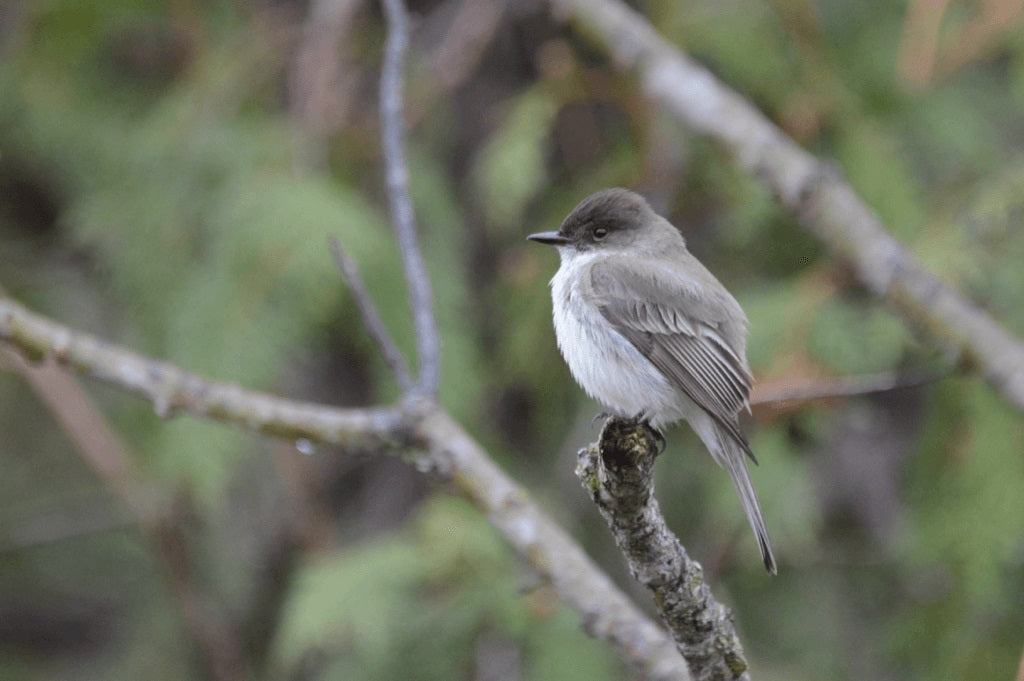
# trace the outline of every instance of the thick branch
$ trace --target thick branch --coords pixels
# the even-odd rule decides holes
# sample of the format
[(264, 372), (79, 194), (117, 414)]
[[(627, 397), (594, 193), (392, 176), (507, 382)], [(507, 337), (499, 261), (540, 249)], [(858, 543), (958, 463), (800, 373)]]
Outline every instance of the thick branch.
[(52, 360), (149, 400), (163, 417), (185, 413), (290, 440), (304, 439), (399, 456), (416, 462), (417, 468), (452, 482), (458, 491), (480, 508), (510, 543), (543, 576), (549, 580), (561, 599), (579, 614), (587, 631), (608, 644), (645, 679), (686, 681), (690, 678), (687, 666), (664, 631), (644, 615), (585, 554), (579, 545), (536, 506), (525, 490), (514, 483), (490, 459), (485, 452), (449, 415), (429, 400), (408, 399), (398, 408), (339, 409), (292, 401), (205, 380), (167, 363), (159, 362), (70, 329), (32, 313), (12, 301), (0, 298), (0, 340), (33, 362)]
[(551, 0), (557, 14), (572, 18), (582, 29), (609, 52), (620, 67), (636, 70), (650, 96), (696, 131), (722, 144), (734, 156), (736, 163), (775, 194), (782, 205), (792, 212), (805, 228), (836, 255), (851, 263), (862, 283), (900, 312), (904, 320), (922, 332), (931, 342), (977, 369), (1009, 402), (1024, 411), (1024, 347), (1004, 327), (930, 272), (901, 244), (890, 235), (876, 215), (831, 166), (807, 153), (744, 99), (661, 37), (645, 19), (617, 0)]
[(581, 615), (584, 628), (592, 635), (607, 642), (647, 679), (691, 679), (686, 665), (663, 630), (647, 619), (592, 561), (575, 541), (543, 513), (529, 498), (527, 492), (509, 479), (474, 441), (444, 412), (436, 411), (423, 421), (423, 433), (431, 451), (444, 453), (452, 467), (452, 478), (463, 494), (475, 503), (491, 521), (540, 573), (549, 579), (562, 600)]
[(404, 149), (403, 98), (403, 64), (408, 43), (408, 18), (401, 0), (383, 0), (388, 27), (380, 89), (380, 116), (387, 189), (390, 209), (408, 285), (414, 325), (416, 331), (419, 365), (419, 379), (416, 390), (422, 395), (432, 397), (437, 394), (440, 374), (439, 366), (440, 344), (433, 307), (431, 287), (419, 246), (412, 203), (409, 192), (408, 173)]
[(648, 429), (641, 425), (612, 418), (606, 422), (597, 445), (579, 451), (577, 474), (608, 524), (616, 543), (625, 555), (633, 577), (650, 590), (664, 623), (672, 633), (679, 649), (687, 661), (693, 678), (698, 680), (725, 679), (749, 680), (748, 665), (734, 627), (731, 612), (715, 600), (704, 580), (701, 566), (689, 558), (678, 539), (668, 528), (653, 493), (653, 469), (658, 448)]

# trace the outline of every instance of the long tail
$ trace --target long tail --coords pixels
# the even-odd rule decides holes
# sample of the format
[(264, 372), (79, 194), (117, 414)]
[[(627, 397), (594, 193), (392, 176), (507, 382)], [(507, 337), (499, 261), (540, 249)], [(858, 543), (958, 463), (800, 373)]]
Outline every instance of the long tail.
[(734, 434), (728, 432), (716, 423), (718, 439), (722, 446), (719, 455), (714, 457), (729, 473), (750, 524), (756, 536), (765, 567), (772, 574), (777, 574), (777, 568), (761, 509), (746, 465), (745, 454), (749, 447), (736, 441)]

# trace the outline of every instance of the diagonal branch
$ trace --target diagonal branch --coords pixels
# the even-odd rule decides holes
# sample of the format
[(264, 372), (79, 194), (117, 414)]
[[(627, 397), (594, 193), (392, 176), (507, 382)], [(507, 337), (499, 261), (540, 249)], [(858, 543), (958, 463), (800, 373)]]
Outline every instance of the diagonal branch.
[(0, 298), (0, 341), (33, 362), (52, 361), (149, 400), (163, 417), (184, 413), (284, 439), (328, 443), (377, 454), (395, 455), (415, 463), (417, 468), (449, 483), (482, 511), (507, 540), (551, 584), (562, 601), (578, 613), (587, 631), (605, 642), (636, 671), (638, 678), (650, 681), (689, 681), (688, 667), (665, 632), (643, 614), (566, 532), (540, 510), (525, 490), (514, 482), (488, 457), (484, 449), (442, 409), (429, 400), (403, 400), (400, 407), (341, 409), (294, 401), (249, 391), (234, 385), (211, 382), (168, 363), (156, 361), (76, 331), (35, 314), (8, 299)]
[(748, 665), (728, 608), (715, 600), (704, 578), (701, 566), (690, 558), (676, 536), (669, 530), (653, 492), (653, 470), (658, 448), (649, 430), (641, 425), (612, 418), (605, 423), (598, 444), (579, 451), (576, 473), (607, 523), (617, 544), (626, 557), (632, 576), (649, 590), (664, 622), (672, 634), (680, 652), (688, 662), (693, 678), (699, 681), (712, 680), (749, 681)]
[(380, 117), (387, 190), (390, 210), (405, 271), (417, 341), (419, 368), (418, 393), (431, 397), (437, 394), (440, 376), (440, 343), (433, 307), (431, 287), (419, 245), (412, 203), (409, 192), (408, 172), (404, 149), (403, 98), (403, 64), (408, 44), (408, 18), (401, 0), (383, 0), (388, 27), (380, 89)]
[(896, 239), (832, 166), (807, 153), (747, 101), (659, 35), (644, 18), (617, 0), (551, 0), (556, 14), (573, 19), (590, 37), (606, 49), (621, 68), (634, 69), (651, 97), (694, 130), (722, 144), (734, 157), (737, 164), (771, 191), (811, 234), (839, 257), (851, 263), (861, 282), (900, 313), (905, 322), (919, 330), (929, 341), (978, 371), (1006, 400), (1024, 411), (1024, 346), (999, 323), (929, 271)]
[(359, 309), (364, 325), (379, 349), (392, 372), (402, 392), (407, 393), (411, 391), (414, 385), (407, 365), (404, 358), (390, 335), (373, 302), (359, 273), (357, 263), (344, 252), (338, 239), (332, 236), (328, 242), (332, 255), (348, 286)]
[(778, 380), (755, 385), (750, 400), (751, 407), (776, 403), (816, 401), (825, 399), (861, 396), (922, 386), (945, 378), (947, 374), (917, 372), (913, 373), (881, 372), (872, 374), (840, 376), (815, 380)]

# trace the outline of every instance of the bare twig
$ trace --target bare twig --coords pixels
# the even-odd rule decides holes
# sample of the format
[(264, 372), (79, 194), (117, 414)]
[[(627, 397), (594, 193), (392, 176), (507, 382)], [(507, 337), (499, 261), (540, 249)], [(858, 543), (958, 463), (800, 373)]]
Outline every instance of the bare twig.
[(357, 263), (344, 252), (337, 238), (330, 237), (329, 246), (336, 263), (352, 293), (368, 332), (377, 345), (403, 393), (409, 392), (413, 387), (413, 382), (406, 362), (383, 322), (359, 274)]
[(435, 96), (442, 96), (467, 79), (480, 60), (481, 55), (492, 41), (504, 12), (506, 0), (463, 0), (442, 43), (438, 47), (430, 59), (430, 69), (433, 77), (431, 85)]
[(472, 501), (538, 573), (548, 580), (563, 601), (578, 613), (588, 632), (605, 642), (635, 669), (641, 679), (686, 681), (690, 678), (686, 662), (679, 656), (670, 637), (636, 607), (587, 556), (580, 546), (537, 507), (525, 490), (513, 482), (445, 411), (428, 400), (404, 400), (401, 407), (340, 409), (293, 401), (244, 390), (237, 386), (211, 382), (172, 365), (147, 358), (73, 330), (32, 313), (12, 301), (0, 298), (0, 341), (31, 361), (53, 361), (150, 400), (164, 417), (182, 412), (292, 441), (301, 438), (414, 460), (417, 468), (451, 482), (462, 495)]
[(950, 0), (911, 0), (908, 5), (897, 61), (897, 71), (904, 82), (915, 89), (922, 89), (929, 84), (933, 76), (939, 50), (939, 38), (944, 17)]
[(671, 632), (681, 653), (687, 661), (693, 678), (699, 680), (749, 680), (748, 665), (733, 624), (731, 612), (715, 600), (705, 581), (701, 566), (690, 559), (678, 539), (668, 528), (653, 493), (653, 473), (657, 444), (646, 427), (612, 418), (606, 422), (597, 445), (581, 450), (578, 455), (577, 474), (608, 524), (616, 543), (626, 556), (632, 576), (650, 591), (664, 622)]
[(210, 602), (210, 598), (201, 587), (183, 525), (190, 512), (188, 499), (183, 498), (178, 500), (176, 508), (156, 518), (154, 523), (143, 528), (157, 547), (158, 553), (166, 570), (168, 580), (175, 594), (175, 600), (199, 648), (211, 678), (215, 681), (244, 681), (247, 677), (243, 647), (239, 634), (223, 615), (223, 610)]
[[(343, 125), (354, 103), (360, 100), (352, 94), (362, 75), (353, 61), (354, 42), (350, 35), (354, 29), (352, 20), (363, 4), (362, 0), (312, 0), (309, 4), (308, 16), (302, 31), (301, 39), (297, 46), (289, 80), (289, 106), (292, 116), (305, 132), (321, 140)], [(322, 153), (327, 144), (319, 144)]]
[(433, 305), (431, 287), (419, 245), (408, 181), (408, 171), (404, 152), (403, 95), (403, 64), (408, 43), (408, 18), (401, 0), (383, 0), (388, 27), (380, 89), (380, 117), (387, 189), (391, 214), (405, 271), (417, 340), (419, 367), (418, 393), (432, 397), (437, 394), (440, 374), (440, 345)]
[(750, 401), (751, 406), (783, 402), (817, 400), (830, 398), (859, 396), (925, 385), (944, 378), (947, 374), (922, 373), (914, 374), (902, 374), (895, 372), (883, 372), (874, 374), (843, 376), (819, 380), (794, 382), (781, 380), (756, 384), (753, 390)]
[(853, 266), (858, 277), (871, 291), (899, 311), (905, 323), (916, 328), (935, 345), (977, 370), (1006, 400), (1024, 411), (1024, 346), (1000, 324), (922, 266), (918, 260), (886, 230), (882, 222), (831, 166), (806, 152), (748, 102), (660, 36), (644, 18), (617, 0), (550, 0), (558, 15), (571, 18), (610, 53), (619, 66), (636, 70), (650, 96), (694, 130), (722, 144), (733, 155), (738, 165), (767, 187), (812, 235)]
[(10, 348), (0, 347), (0, 359), (4, 360), (4, 365), (20, 375), (50, 412), (84, 461), (107, 485), (127, 502), (133, 515), (146, 515), (150, 511), (139, 498), (129, 492), (137, 483), (137, 473), (121, 439), (96, 410), (72, 377), (53, 366), (33, 366)]

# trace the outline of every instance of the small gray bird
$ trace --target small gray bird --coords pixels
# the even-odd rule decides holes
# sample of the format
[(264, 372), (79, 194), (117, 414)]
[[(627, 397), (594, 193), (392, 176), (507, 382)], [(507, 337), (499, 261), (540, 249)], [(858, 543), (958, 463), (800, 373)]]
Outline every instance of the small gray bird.
[(592, 194), (575, 207), (556, 232), (534, 233), (527, 238), (557, 247), (562, 264), (552, 280), (553, 316), (558, 346), (574, 377), (587, 393), (616, 415), (645, 421), (656, 431), (684, 418), (702, 440), (716, 462), (729, 473), (756, 536), (765, 566), (773, 575), (778, 571), (761, 511), (743, 456), (757, 462), (738, 426), (738, 413), (748, 406), (752, 378), (746, 358), (746, 317), (734, 297), (687, 249), (684, 237), (673, 225), (655, 213), (642, 197), (626, 189), (612, 188)]

